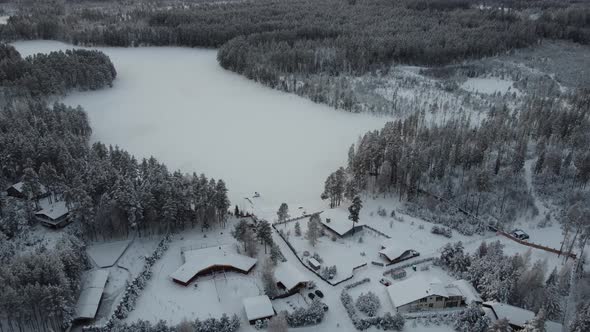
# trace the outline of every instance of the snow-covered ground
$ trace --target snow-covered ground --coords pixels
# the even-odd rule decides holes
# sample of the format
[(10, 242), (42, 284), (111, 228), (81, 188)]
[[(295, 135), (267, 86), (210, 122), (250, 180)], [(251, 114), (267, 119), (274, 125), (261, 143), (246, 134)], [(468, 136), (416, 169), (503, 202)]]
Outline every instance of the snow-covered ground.
[(4, 25), (8, 23), (8, 18), (9, 20), (10, 16), (3, 15), (5, 16), (0, 16), (0, 25)]
[(182, 234), (174, 236), (169, 248), (161, 259), (156, 262), (152, 269), (153, 275), (137, 302), (135, 310), (131, 312), (127, 320), (131, 322), (140, 319), (156, 322), (162, 318), (174, 325), (185, 319), (205, 319), (211, 317), (218, 318), (224, 313), (231, 315), (236, 314), (242, 318), (245, 325), (246, 321), (241, 299), (262, 294), (257, 268), (247, 275), (233, 272), (219, 273), (214, 276), (201, 277), (187, 286), (183, 286), (173, 281), (170, 276), (174, 272), (183, 264), (181, 249), (195, 249), (216, 246), (232, 247), (235, 249), (236, 243), (229, 233), (230, 229), (216, 228), (203, 234), (200, 229), (187, 230)]
[[(381, 128), (387, 119), (363, 114), (353, 114), (335, 110), (294, 95), (272, 90), (223, 69), (217, 63), (215, 50), (163, 47), (159, 48), (99, 48), (111, 58), (119, 74), (112, 89), (71, 94), (63, 102), (73, 105), (82, 105), (88, 112), (95, 139), (109, 144), (118, 145), (141, 157), (154, 156), (163, 161), (172, 169), (178, 168), (187, 172), (203, 172), (214, 178), (223, 178), (229, 186), (231, 200), (235, 202), (258, 191), (276, 210), (282, 201), (298, 201), (309, 202), (316, 199), (322, 191), (325, 178), (345, 162), (348, 148), (359, 136), (368, 130)], [(47, 41), (14, 42), (18, 51), (25, 55), (74, 47), (63, 43)]]
[(513, 82), (509, 80), (492, 77), (487, 78), (470, 78), (465, 81), (461, 86), (464, 90), (488, 94), (493, 94), (498, 92), (502, 94), (509, 92), (514, 92), (518, 93), (518, 90), (513, 87)]

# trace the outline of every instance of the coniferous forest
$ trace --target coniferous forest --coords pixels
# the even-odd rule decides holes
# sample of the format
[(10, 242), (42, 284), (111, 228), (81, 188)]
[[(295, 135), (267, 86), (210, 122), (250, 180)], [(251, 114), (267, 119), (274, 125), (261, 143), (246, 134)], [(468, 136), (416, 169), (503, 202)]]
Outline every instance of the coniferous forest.
[[(355, 203), (349, 221), (358, 222), (362, 201), (385, 198), (404, 203), (402, 213), (433, 223), (432, 235), (478, 236), (492, 230), (509, 232), (515, 221), (541, 213), (535, 201), (549, 201), (544, 219), (559, 221), (563, 238), (559, 252), (569, 257), (579, 252), (576, 270), (552, 271), (544, 281), (546, 261), (530, 264), (530, 256), (505, 254), (499, 242), (484, 243), (473, 254), (464, 253), (463, 244), (447, 245), (433, 261), (455, 278), (468, 280), (486, 300), (500, 300), (567, 323), (570, 332), (590, 330), (590, 274), (584, 270), (584, 250), (590, 237), (590, 88), (582, 83), (572, 89), (543, 73), (538, 81), (502, 67), (502, 78), (514, 79), (519, 90), (483, 97), (465, 92), (460, 101), (427, 102), (414, 95), (412, 101), (398, 105), (399, 89), (383, 92), (385, 106), (358, 98), (351, 81), (368, 81), (367, 88), (400, 65), (419, 68), (405, 83), (418, 85), (418, 76), (432, 78), (437, 91), (458, 92), (458, 82), (445, 80), (453, 71), (470, 78), (491, 72), (470, 62), (560, 42), (587, 48), (590, 43), (590, 1), (584, 0), (289, 0), (211, 1), (28, 0), (15, 2), (6, 24), (0, 24), (0, 265), (0, 331), (62, 331), (72, 325), (84, 271), (93, 266), (85, 252), (87, 243), (126, 238), (164, 237), (195, 229), (203, 233), (214, 226), (226, 227), (230, 206), (227, 183), (196, 171), (186, 174), (169, 168), (154, 157), (140, 159), (121, 148), (93, 140), (91, 124), (85, 110), (58, 102), (67, 93), (113, 88), (118, 69), (102, 51), (77, 49), (23, 57), (9, 42), (24, 40), (56, 40), (80, 46), (140, 47), (147, 46), (172, 46), (216, 48), (218, 66), (274, 89), (296, 93), (316, 102), (353, 112), (371, 111), (399, 116), (351, 143), (346, 164), (329, 174), (319, 195), (331, 209)], [(64, 202), (74, 223), (50, 249), (32, 234), (43, 189), (52, 194), (49, 199)], [(91, 331), (237, 331), (240, 318), (224, 315), (219, 318), (185, 320), (181, 324), (115, 321)], [(499, 325), (483, 322), (479, 309), (470, 307), (457, 315), (453, 328), (458, 331), (512, 331)], [(257, 240), (275, 257), (281, 256), (269, 223), (252, 230), (243, 219), (242, 227), (255, 257)], [(5, 188), (22, 181), (24, 199), (4, 195)], [(322, 321), (326, 309), (316, 300), (311, 308)], [(309, 324), (307, 311), (298, 309), (299, 325)], [(279, 221), (289, 219), (287, 203), (282, 203)], [(435, 118), (442, 108), (454, 108), (452, 115)], [(276, 288), (270, 263), (265, 278)], [(475, 120), (466, 109), (483, 106)], [(570, 280), (578, 280), (579, 290), (570, 291)], [(135, 283), (125, 291), (136, 291)]]
[[(177, 231), (189, 227), (208, 228), (212, 222), (224, 223), (229, 204), (226, 185), (223, 180), (208, 179), (204, 174), (184, 174), (170, 171), (154, 158), (138, 160), (122, 149), (97, 142), (90, 145), (91, 129), (85, 112), (81, 107), (73, 108), (60, 103), (48, 104), (48, 96), (61, 95), (73, 90), (93, 90), (110, 87), (116, 76), (116, 70), (108, 57), (101, 52), (78, 50), (37, 55), (23, 59), (13, 46), (1, 44), (0, 87), (2, 94), (2, 108), (0, 112), (0, 187), (5, 188), (21, 180), (29, 198), (26, 202), (0, 194), (0, 293), (2, 297), (0, 312), (6, 313), (6, 321), (1, 321), (11, 329), (60, 330), (70, 324), (79, 290), (81, 273), (88, 265), (84, 251), (85, 241), (118, 238), (136, 234), (140, 237)], [(36, 198), (42, 185), (58, 199), (63, 200), (78, 224), (75, 232), (63, 239), (52, 249), (42, 247), (26, 254), (16, 254), (23, 250), (22, 244), (30, 242), (29, 232), (33, 226)]]

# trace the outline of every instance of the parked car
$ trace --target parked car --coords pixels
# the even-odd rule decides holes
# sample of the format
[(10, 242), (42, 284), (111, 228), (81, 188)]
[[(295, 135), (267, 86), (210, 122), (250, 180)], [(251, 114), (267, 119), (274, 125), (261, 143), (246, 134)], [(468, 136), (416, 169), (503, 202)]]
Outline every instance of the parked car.
[(327, 312), (329, 309), (328, 305), (324, 303), (322, 303), (323, 305), (323, 310)]
[(314, 294), (315, 292), (315, 296), (316, 295), (320, 298), (324, 298), (324, 294), (319, 290), (315, 290)]
[(311, 293), (310, 294), (309, 292), (308, 297), (313, 300), (315, 298), (315, 294)]
[(513, 234), (511, 235), (520, 240), (527, 240), (530, 238), (529, 235), (520, 229), (516, 229), (511, 233)]
[(380, 283), (386, 286), (390, 286), (392, 284), (391, 281), (387, 280), (389, 279), (383, 278), (381, 280), (380, 278)]

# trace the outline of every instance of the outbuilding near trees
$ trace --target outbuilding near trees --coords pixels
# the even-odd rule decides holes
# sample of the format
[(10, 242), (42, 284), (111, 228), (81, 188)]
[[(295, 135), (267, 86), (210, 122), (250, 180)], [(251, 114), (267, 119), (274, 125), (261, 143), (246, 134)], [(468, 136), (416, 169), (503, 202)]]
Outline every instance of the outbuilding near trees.
[(270, 300), (268, 296), (264, 295), (259, 296), (244, 298), (242, 302), (243, 303), (247, 318), (250, 324), (255, 324), (256, 321), (270, 318), (275, 315), (275, 311)]

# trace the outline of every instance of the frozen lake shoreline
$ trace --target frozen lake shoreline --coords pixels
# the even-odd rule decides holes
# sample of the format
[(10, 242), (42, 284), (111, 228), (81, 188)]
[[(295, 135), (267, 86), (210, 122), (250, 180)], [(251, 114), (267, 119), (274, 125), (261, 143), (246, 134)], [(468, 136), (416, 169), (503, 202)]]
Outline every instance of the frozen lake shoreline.
[[(122, 147), (140, 158), (153, 155), (168, 165), (172, 170), (179, 169), (184, 172), (202, 172), (211, 177), (224, 179), (229, 187), (232, 204), (242, 204), (244, 196), (251, 197), (256, 190), (264, 197), (264, 208), (276, 209), (283, 200), (291, 205), (317, 206), (326, 176), (340, 166), (345, 165), (348, 147), (362, 134), (368, 130), (381, 128), (388, 119), (364, 114), (352, 114), (330, 108), (297, 96), (270, 89), (224, 69), (217, 64), (215, 50), (165, 47), (147, 47), (143, 48), (95, 48), (106, 53), (112, 60), (118, 72), (113, 88), (96, 91), (71, 93), (62, 102), (71, 105), (81, 105), (88, 113), (93, 131), (93, 139)], [(70, 49), (75, 46), (53, 41), (26, 41), (13, 44), (23, 56), (41, 52)]]

